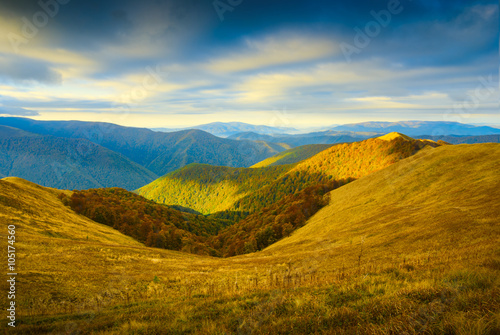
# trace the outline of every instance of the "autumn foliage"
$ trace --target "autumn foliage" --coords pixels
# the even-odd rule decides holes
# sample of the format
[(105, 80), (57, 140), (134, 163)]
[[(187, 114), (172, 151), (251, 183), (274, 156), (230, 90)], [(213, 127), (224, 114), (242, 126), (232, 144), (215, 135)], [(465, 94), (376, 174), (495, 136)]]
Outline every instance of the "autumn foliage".
[(203, 216), (186, 213), (172, 209), (164, 205), (157, 204), (138, 195), (119, 188), (110, 188), (108, 189), (96, 189), (74, 192), (67, 202), (73, 210), (95, 221), (112, 227), (127, 235), (132, 237), (148, 246), (195, 253), (216, 255), (217, 253), (206, 246), (204, 242), (207, 236), (216, 234), (223, 226), (220, 220), (208, 219)]

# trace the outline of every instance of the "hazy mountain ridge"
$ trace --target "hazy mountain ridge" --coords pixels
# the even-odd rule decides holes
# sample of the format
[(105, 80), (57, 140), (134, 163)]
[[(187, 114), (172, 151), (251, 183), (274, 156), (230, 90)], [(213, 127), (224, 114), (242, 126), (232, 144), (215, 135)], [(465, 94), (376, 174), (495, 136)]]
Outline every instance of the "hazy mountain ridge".
[(332, 131), (374, 132), (384, 133), (395, 132), (403, 133), (409, 136), (421, 136), (425, 135), (434, 136), (457, 135), (475, 135), (473, 136), (482, 135), (500, 134), (500, 129), (491, 127), (470, 125), (456, 122), (430, 121), (401, 121), (397, 122), (368, 122), (352, 124), (347, 124), (331, 128)]
[(363, 132), (358, 133), (342, 131), (339, 132), (328, 131), (316, 132), (304, 134), (289, 135), (283, 134), (273, 136), (269, 135), (264, 135), (253, 132), (238, 133), (227, 138), (238, 140), (251, 140), (255, 141), (260, 140), (275, 143), (285, 143), (293, 147), (315, 144), (333, 144), (354, 142), (363, 140), (380, 135), (380, 133), (373, 132), (369, 133)]
[(215, 165), (240, 166), (250, 166), (281, 151), (290, 148), (285, 146), (247, 141), (238, 141), (220, 138), (199, 130), (188, 130), (171, 133), (162, 133), (143, 128), (124, 127), (107, 123), (72, 121), (39, 121), (23, 118), (12, 118), (0, 117), (0, 124), (21, 129), (29, 132), (66, 138), (83, 138), (119, 153), (157, 174), (161, 175), (175, 170), (190, 163), (203, 163)]
[(157, 175), (119, 154), (84, 139), (68, 139), (45, 135), (35, 134), (9, 127), (0, 126), (0, 170), (2, 175), (20, 177), (45, 186), (66, 189), (77, 189), (118, 186), (132, 190), (156, 179)]

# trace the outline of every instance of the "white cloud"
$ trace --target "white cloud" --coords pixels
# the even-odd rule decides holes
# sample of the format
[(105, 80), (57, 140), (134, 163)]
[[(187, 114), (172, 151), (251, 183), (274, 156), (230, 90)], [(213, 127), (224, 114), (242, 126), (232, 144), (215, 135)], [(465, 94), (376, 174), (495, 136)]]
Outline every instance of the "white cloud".
[(244, 50), (239, 50), (210, 61), (207, 66), (208, 69), (215, 72), (235, 72), (265, 68), (271, 66), (290, 64), (316, 60), (337, 54), (340, 50), (334, 40), (312, 36), (290, 35), (277, 34), (263, 39), (246, 39)]

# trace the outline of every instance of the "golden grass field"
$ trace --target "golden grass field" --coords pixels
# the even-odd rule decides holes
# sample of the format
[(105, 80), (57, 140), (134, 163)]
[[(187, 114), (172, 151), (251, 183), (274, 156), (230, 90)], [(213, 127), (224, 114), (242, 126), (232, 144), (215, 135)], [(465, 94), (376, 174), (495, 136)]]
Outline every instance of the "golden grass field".
[[(18, 272), (17, 327), (8, 331), (13, 334), (378, 334), (500, 334), (500, 144), (478, 144), (427, 148), (417, 154), (332, 191), (330, 203), (290, 236), (257, 253), (223, 259), (144, 247), (109, 227), (95, 223), (72, 212), (57, 197), (60, 191), (44, 188), (16, 178), (8, 178), (0, 180), (0, 217), (4, 227), (11, 224), (17, 225)], [(6, 294), (2, 294), (1, 306), (7, 306)], [(7, 329), (7, 318), (0, 325), (2, 331)], [(0, 289), (6, 293), (7, 287), (4, 280)]]

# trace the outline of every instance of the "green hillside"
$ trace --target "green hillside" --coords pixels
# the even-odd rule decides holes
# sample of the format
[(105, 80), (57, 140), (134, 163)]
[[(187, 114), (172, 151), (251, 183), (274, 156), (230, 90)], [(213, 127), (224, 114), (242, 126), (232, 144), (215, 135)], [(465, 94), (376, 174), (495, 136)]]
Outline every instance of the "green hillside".
[(250, 167), (254, 168), (272, 166), (281, 165), (294, 164), (311, 157), (318, 153), (331, 147), (334, 144), (314, 144), (310, 145), (306, 145), (290, 149), (282, 152), (272, 157), (266, 159)]
[[(260, 252), (224, 259), (199, 256), (165, 250), (141, 247), (117, 232), (76, 215), (57, 201), (57, 192), (29, 184), (0, 182), (2, 219), (9, 224), (15, 221), (19, 226), (19, 262), (23, 269), (19, 283), (17, 327), (10, 332), (14, 334), (75, 333), (92, 334), (354, 334), (498, 334), (500, 330), (500, 249), (500, 228), (498, 224), (500, 195), (500, 146), (496, 144), (446, 146), (426, 150), (332, 191), (329, 204), (312, 217), (304, 227)], [(71, 236), (75, 222), (83, 228)]]
[(41, 185), (64, 189), (80, 189), (102, 187), (112, 187), (119, 186), (130, 190), (135, 189), (158, 178), (155, 174), (136, 163), (117, 153), (84, 139), (72, 139), (60, 138), (52, 136), (35, 134), (9, 127), (0, 126), (0, 173), (5, 176), (15, 176), (35, 182)]
[(256, 190), (261, 186), (279, 177), (289, 170), (291, 166), (279, 166), (255, 169), (247, 168), (236, 168), (198, 164), (192, 164), (168, 174), (137, 190), (138, 194), (162, 204), (173, 205), (178, 205), (191, 208), (204, 214), (208, 214), (231, 209), (235, 201)]

